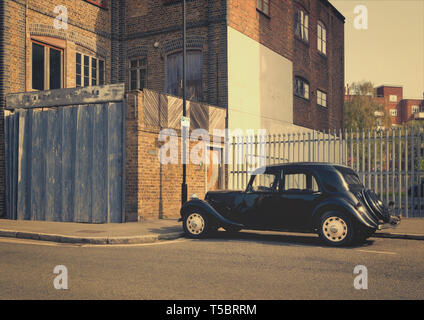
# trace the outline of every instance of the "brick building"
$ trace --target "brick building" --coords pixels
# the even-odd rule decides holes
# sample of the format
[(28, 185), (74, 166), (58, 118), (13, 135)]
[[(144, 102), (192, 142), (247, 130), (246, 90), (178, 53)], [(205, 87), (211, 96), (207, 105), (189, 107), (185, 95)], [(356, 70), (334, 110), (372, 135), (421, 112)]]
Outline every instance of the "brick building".
[[(227, 126), (231, 128), (254, 129), (264, 128), (277, 133), (290, 127), (298, 130), (308, 128), (318, 130), (343, 128), (344, 58), (344, 17), (326, 0), (187, 0), (188, 46), (188, 92), (191, 99), (225, 108), (227, 112)], [(124, 82), (128, 91), (146, 88), (175, 95), (181, 95), (181, 0), (1, 0), (0, 8), (0, 141), (3, 141), (3, 110), (6, 93), (107, 84)], [(0, 143), (0, 179), (4, 181), (4, 145)], [(67, 16), (67, 29), (61, 28), (64, 16)], [(4, 183), (0, 183), (0, 194), (4, 195)], [(2, 195), (0, 207), (4, 208)]]
[[(188, 23), (188, 67), (189, 95), (193, 98), (228, 109), (228, 127), (233, 128), (265, 128), (270, 131), (280, 131), (290, 127), (304, 127), (320, 130), (341, 128), (343, 124), (344, 68), (344, 18), (328, 1), (290, 0), (269, 1), (241, 0), (214, 1), (210, 0), (187, 1)], [(180, 94), (179, 82), (182, 43), (181, 38), (181, 10), (180, 1), (171, 0), (153, 1), (127, 1), (124, 50), (129, 65), (131, 60), (141, 58), (142, 67), (137, 67), (137, 62), (132, 63), (134, 68), (121, 68), (128, 73), (121, 75), (121, 80), (126, 80), (129, 89), (141, 86), (174, 94)]]
[[(376, 96), (373, 101), (383, 105), (390, 116), (392, 121), (392, 125), (398, 126), (414, 120), (424, 120), (424, 100), (416, 99), (404, 99), (403, 94), (403, 86), (386, 85), (382, 85), (376, 88)], [(349, 101), (351, 95), (347, 86), (346, 91), (345, 101)]]

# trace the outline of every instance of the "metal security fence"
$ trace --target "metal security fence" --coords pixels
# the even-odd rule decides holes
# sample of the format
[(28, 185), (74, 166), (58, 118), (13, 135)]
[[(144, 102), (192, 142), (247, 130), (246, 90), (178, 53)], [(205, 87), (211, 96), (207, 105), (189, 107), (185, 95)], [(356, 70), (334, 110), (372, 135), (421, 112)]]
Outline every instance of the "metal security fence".
[(349, 131), (339, 131), (323, 132), (309, 131), (268, 135), (238, 136), (231, 139), (230, 156), (232, 161), (229, 167), (229, 187), (235, 189), (245, 189), (249, 180), (249, 173), (252, 168), (264, 165), (292, 162), (325, 162), (346, 165), (352, 167), (359, 175), (366, 188), (373, 189), (387, 204), (392, 200), (395, 204), (394, 208), (396, 213), (401, 213), (406, 217), (424, 217), (424, 132), (422, 126), (407, 128), (394, 128), (389, 130)]

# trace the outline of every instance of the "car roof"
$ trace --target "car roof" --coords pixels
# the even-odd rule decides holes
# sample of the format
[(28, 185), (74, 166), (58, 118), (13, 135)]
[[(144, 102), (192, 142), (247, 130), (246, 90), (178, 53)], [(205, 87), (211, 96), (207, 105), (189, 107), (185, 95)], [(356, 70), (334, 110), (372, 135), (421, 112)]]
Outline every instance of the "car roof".
[(263, 173), (264, 172), (276, 170), (280, 170), (285, 168), (296, 169), (305, 169), (320, 170), (325, 169), (329, 170), (340, 169), (346, 169), (353, 170), (349, 167), (344, 165), (328, 163), (320, 162), (293, 162), (291, 163), (287, 163), (275, 164), (262, 167), (255, 170), (252, 174), (255, 175), (256, 171), (258, 174), (259, 172)]

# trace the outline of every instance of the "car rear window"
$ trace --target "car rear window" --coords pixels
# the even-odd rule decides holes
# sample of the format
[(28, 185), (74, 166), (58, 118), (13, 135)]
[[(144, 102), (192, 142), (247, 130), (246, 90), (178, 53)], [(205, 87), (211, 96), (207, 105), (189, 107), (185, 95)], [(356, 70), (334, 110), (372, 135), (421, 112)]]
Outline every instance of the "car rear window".
[(347, 168), (337, 167), (336, 168), (342, 175), (346, 183), (348, 184), (349, 188), (350, 189), (361, 188), (364, 186), (363, 185), (359, 177), (356, 173), (356, 172), (351, 169)]

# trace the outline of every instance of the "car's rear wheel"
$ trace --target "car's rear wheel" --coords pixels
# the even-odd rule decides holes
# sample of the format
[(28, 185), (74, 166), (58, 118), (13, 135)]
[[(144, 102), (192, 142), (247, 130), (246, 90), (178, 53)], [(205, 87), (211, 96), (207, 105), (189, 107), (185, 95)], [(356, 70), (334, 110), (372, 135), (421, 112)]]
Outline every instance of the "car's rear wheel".
[(191, 210), (184, 216), (183, 223), (183, 228), (186, 235), (191, 238), (203, 238), (207, 235), (210, 228), (207, 215), (200, 210)]
[(333, 246), (345, 246), (351, 244), (354, 236), (354, 230), (353, 225), (349, 216), (341, 212), (332, 211), (326, 213), (322, 215), (320, 223), (319, 231), (319, 235), (324, 242), (328, 245)]

